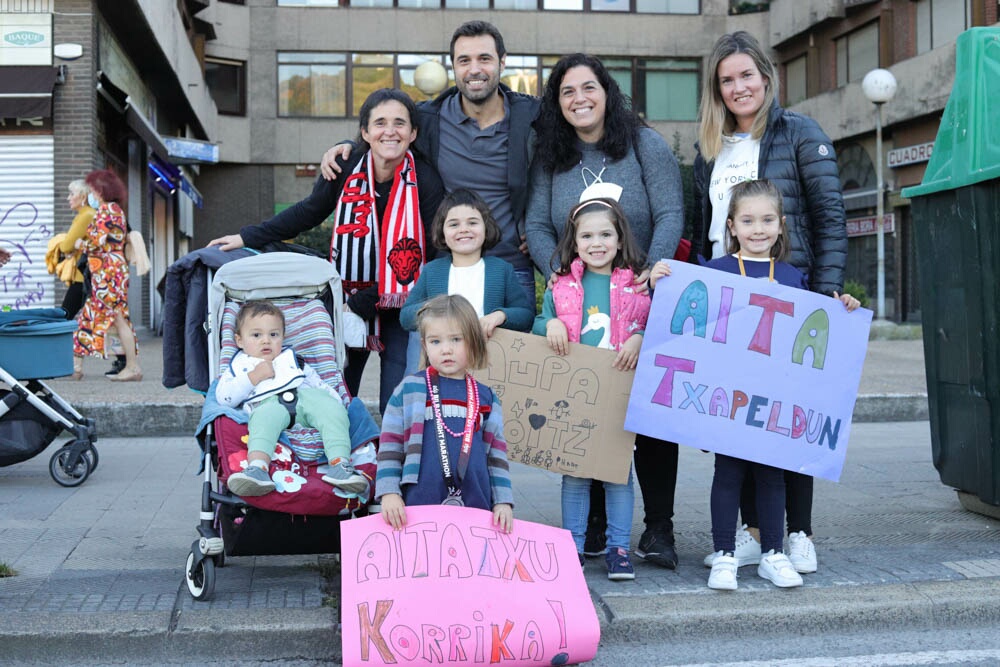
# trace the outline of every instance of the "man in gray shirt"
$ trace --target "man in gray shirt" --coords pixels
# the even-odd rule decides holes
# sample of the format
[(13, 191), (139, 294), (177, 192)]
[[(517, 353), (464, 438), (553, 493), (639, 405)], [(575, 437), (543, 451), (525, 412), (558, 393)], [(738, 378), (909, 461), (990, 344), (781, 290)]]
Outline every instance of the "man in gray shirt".
[[(481, 195), (490, 207), (502, 231), (501, 243), (486, 253), (503, 258), (513, 265), (519, 281), (530, 295), (530, 302), (534, 305), (534, 269), (524, 241), (524, 222), (527, 203), (530, 156), (529, 134), (540, 104), (538, 98), (512, 91), (500, 82), (506, 55), (503, 37), (494, 25), (484, 21), (470, 21), (461, 25), (452, 36), (450, 50), (456, 85), (436, 98), (417, 104), (418, 135), (413, 147), (436, 166), (447, 190), (467, 187)], [(330, 181), (337, 177), (336, 156), (350, 153), (350, 145), (338, 145), (327, 151), (322, 160), (322, 175)]]

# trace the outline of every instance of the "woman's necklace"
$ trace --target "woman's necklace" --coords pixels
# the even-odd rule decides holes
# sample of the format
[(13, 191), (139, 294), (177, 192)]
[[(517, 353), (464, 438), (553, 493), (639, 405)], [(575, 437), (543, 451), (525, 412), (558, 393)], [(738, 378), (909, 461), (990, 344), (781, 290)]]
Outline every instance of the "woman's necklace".
[[(741, 275), (745, 277), (747, 275), (745, 269), (743, 260), (740, 249), (738, 250), (737, 255), (739, 267)], [(770, 263), (769, 272), (769, 282), (774, 283), (774, 267), (775, 263), (773, 257), (769, 258)]]
[(474, 429), (480, 406), (480, 402), (477, 383), (471, 375), (466, 374), (466, 411), (465, 426), (462, 432), (455, 432), (448, 428), (442, 413), (440, 398), (438, 391), (438, 373), (433, 367), (428, 367), (425, 374), (425, 378), (435, 417), (440, 425), (442, 425), (446, 432), (457, 438), (461, 438)]

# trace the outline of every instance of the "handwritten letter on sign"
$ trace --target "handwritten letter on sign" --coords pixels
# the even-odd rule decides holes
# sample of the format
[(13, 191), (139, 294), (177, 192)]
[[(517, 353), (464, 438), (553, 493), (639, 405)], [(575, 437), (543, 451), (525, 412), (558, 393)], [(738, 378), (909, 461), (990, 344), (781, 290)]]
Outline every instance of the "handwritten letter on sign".
[(563, 474), (625, 484), (631, 465), (635, 434), (624, 431), (624, 421), (633, 374), (612, 368), (616, 352), (573, 343), (567, 356), (559, 356), (552, 351), (544, 337), (497, 328), (488, 344), (489, 368), (475, 373), (477, 379), (492, 388), (501, 399), (508, 447), (508, 459)]
[(341, 523), (343, 658), (344, 667), (395, 665), (566, 665), (589, 661), (596, 655), (601, 631), (569, 531), (515, 519), (512, 534), (499, 533), (492, 525), (492, 513), (483, 510), (446, 506), (408, 506), (406, 527), (396, 532), (378, 515)]
[(658, 281), (625, 424), (630, 430), (706, 450), (837, 481), (843, 466), (872, 317), (871, 311), (859, 309), (849, 314), (840, 301), (809, 292), (693, 265), (671, 262), (672, 275)]

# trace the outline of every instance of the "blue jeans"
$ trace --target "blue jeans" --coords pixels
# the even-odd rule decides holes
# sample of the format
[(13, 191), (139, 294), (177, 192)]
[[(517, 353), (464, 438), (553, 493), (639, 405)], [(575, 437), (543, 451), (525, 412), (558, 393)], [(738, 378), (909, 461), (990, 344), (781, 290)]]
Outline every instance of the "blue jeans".
[[(605, 506), (608, 519), (606, 533), (608, 547), (629, 550), (634, 503), (634, 489), (632, 471), (630, 467), (627, 484), (616, 484), (608, 482), (594, 482), (604, 484), (605, 496)], [(586, 531), (590, 506), (590, 488), (593, 480), (564, 475), (562, 486), (562, 527), (571, 531), (578, 553), (583, 552)]]
[(406, 354), (406, 365), (405, 376), (408, 376), (418, 371), (421, 353), (421, 341), (419, 332), (414, 331), (409, 333)]
[(519, 283), (526, 291), (533, 309), (537, 313), (535, 291), (535, 272), (532, 267), (527, 269), (515, 269), (515, 274)]

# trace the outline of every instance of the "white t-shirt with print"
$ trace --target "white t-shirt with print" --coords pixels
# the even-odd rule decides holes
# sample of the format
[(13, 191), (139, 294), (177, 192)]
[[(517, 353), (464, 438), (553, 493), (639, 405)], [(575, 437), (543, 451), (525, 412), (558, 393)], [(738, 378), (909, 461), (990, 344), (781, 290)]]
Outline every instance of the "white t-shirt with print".
[(728, 233), (726, 222), (730, 199), (731, 188), (738, 183), (748, 180), (755, 180), (758, 176), (759, 139), (752, 139), (749, 134), (738, 133), (732, 136), (723, 135), (722, 148), (715, 162), (709, 185), (709, 194), (712, 211), (711, 224), (708, 237), (712, 245), (712, 259), (727, 255), (726, 244)]

